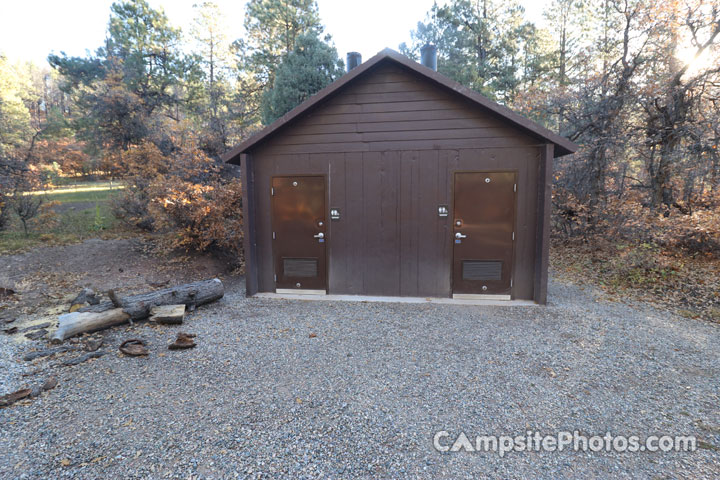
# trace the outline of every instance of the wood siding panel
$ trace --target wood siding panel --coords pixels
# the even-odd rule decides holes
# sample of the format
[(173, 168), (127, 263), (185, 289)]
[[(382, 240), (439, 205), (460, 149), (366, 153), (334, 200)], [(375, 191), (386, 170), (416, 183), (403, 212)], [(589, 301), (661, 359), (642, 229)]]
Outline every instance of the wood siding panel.
[(341, 211), (341, 220), (336, 224), (339, 230), (341, 228), (347, 231), (347, 251), (348, 255), (346, 259), (348, 275), (346, 293), (353, 294), (364, 294), (364, 275), (365, 255), (367, 255), (367, 246), (365, 242), (365, 201), (364, 197), (365, 183), (363, 172), (363, 153), (348, 153), (344, 156), (346, 160), (345, 201), (345, 211)]
[(512, 136), (518, 136), (514, 130), (490, 119), (480, 119), (453, 113), (449, 111), (445, 118), (435, 118), (431, 112), (400, 112), (381, 114), (369, 114), (363, 117), (363, 121), (359, 121), (356, 117), (361, 115), (325, 115), (319, 116), (320, 122), (300, 122), (297, 126), (275, 141), (274, 144), (283, 144), (287, 136), (306, 135), (317, 135), (314, 143), (326, 143), (324, 135), (328, 134), (356, 132), (360, 133), (384, 131), (398, 132), (465, 129), (498, 129)]
[(256, 233), (257, 239), (256, 243), (258, 291), (263, 292), (274, 291), (274, 272), (272, 252), (271, 200), (270, 191), (271, 184), (270, 179), (275, 169), (275, 157), (261, 155), (254, 158), (253, 165), (255, 169), (255, 184), (254, 193), (256, 209)]
[(399, 154), (395, 152), (368, 152), (363, 155), (363, 206), (365, 254), (364, 259), (364, 293), (371, 295), (399, 295), (399, 224), (398, 220)]
[[(463, 139), (490, 138), (514, 138), (510, 130), (503, 128), (474, 128), (470, 129), (453, 129), (445, 130), (441, 129), (427, 130), (354, 133), (334, 133), (322, 135), (324, 143), (341, 143), (362, 142), (367, 143), (393, 141), (424, 140)], [(278, 145), (313, 145), (317, 143), (318, 135), (286, 135)]]
[(376, 73), (366, 79), (366, 83), (370, 84), (377, 83), (389, 83), (407, 81), (408, 77), (407, 73), (401, 70), (397, 70), (396, 72), (380, 73)]
[(450, 108), (447, 108), (435, 110), (420, 110), (381, 112), (343, 113), (339, 113), (331, 114), (324, 111), (298, 123), (297, 126), (300, 127), (307, 125), (332, 125), (340, 123), (367, 123), (413, 121), (422, 120), (431, 120), (431, 121), (452, 119), (461, 119), (474, 120), (473, 127), (495, 127), (500, 128), (505, 126), (500, 122), (490, 118), (478, 118), (473, 112)]
[(400, 296), (418, 296), (418, 269), (420, 221), (418, 217), (420, 203), (418, 200), (421, 193), (419, 189), (419, 151), (406, 151), (400, 153), (400, 182), (399, 223), (398, 227), (400, 244), (399, 249), (400, 275)]
[(343, 124), (311, 124), (299, 126), (296, 127), (291, 130), (293, 134), (317, 134), (321, 135), (325, 134), (342, 133), (350, 133), (357, 132), (357, 123), (345, 123)]
[(484, 138), (458, 139), (416, 140), (406, 140), (379, 142), (359, 142), (289, 145), (274, 145), (266, 147), (264, 152), (277, 155), (342, 152), (361, 152), (374, 151), (378, 152), (391, 151), (422, 150), (437, 150), (455, 148), (462, 149), (485, 148), (515, 148), (519, 145), (535, 145), (530, 141), (524, 141), (520, 139), (505, 137), (488, 137)]
[[(333, 99), (329, 99), (325, 105), (321, 108), (322, 114), (332, 115), (337, 114), (358, 113), (383, 113), (400, 112), (423, 111), (440, 111), (448, 109), (457, 110), (454, 106), (459, 106), (463, 104), (450, 102), (447, 100), (438, 101), (434, 100), (422, 100), (414, 102), (361, 104), (351, 104), (345, 103), (341, 104), (335, 103)], [(304, 121), (299, 119), (298, 122)]]
[(451, 217), (439, 217), (437, 210), (439, 205), (450, 205), (447, 197), (448, 193), (447, 176), (442, 165), (441, 152), (437, 151), (421, 151), (418, 160), (419, 170), (417, 190), (414, 200), (417, 205), (416, 211), (418, 227), (417, 233), (418, 247), (417, 267), (418, 265), (417, 296), (451, 296), (448, 282), (450, 265), (445, 250), (449, 224)]
[[(424, 131), (433, 130), (466, 129), (485, 128), (494, 126), (494, 125), (481, 119), (461, 118), (451, 119), (417, 120), (405, 121), (370, 122), (358, 123), (357, 132), (399, 132), (420, 130)], [(520, 139), (519, 135), (514, 135), (514, 137)], [(538, 143), (533, 138), (532, 143)]]
[(403, 92), (381, 93), (357, 94), (347, 94), (337, 98), (334, 104), (368, 104), (377, 103), (400, 102), (408, 102), (422, 100), (442, 100), (446, 96), (440, 92), (434, 92), (430, 93), (423, 91), (407, 91)]
[(410, 92), (411, 91), (424, 91), (428, 87), (421, 81), (405, 78), (401, 79), (395, 78), (394, 81), (381, 82), (375, 83), (361, 83), (349, 86), (339, 95), (369, 94), (376, 93)]
[(338, 221), (331, 221), (329, 214), (330, 209), (337, 208), (345, 215), (346, 211), (346, 193), (347, 189), (346, 156), (351, 154), (338, 154), (329, 162), (328, 191), (329, 200), (327, 216), (328, 248), (328, 258), (334, 260), (328, 262), (328, 293), (348, 292), (348, 280), (352, 273), (348, 268), (348, 259), (351, 255), (352, 244), (349, 229), (345, 228), (335, 228), (341, 226)]

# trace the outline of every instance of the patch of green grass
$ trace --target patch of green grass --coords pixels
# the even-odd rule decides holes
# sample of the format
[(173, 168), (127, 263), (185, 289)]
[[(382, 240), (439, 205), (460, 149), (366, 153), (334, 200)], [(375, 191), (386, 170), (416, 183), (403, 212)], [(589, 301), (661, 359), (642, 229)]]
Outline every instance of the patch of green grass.
[(74, 243), (98, 236), (113, 236), (125, 232), (126, 228), (113, 214), (109, 200), (120, 192), (116, 184), (112, 186), (107, 182), (79, 186), (75, 188), (43, 193), (46, 202), (56, 201), (62, 205), (53, 207), (48, 205), (56, 213), (49, 222), (35, 218), (30, 221), (30, 230), (26, 237), (19, 220), (14, 214), (9, 228), (0, 234), (0, 254), (16, 253), (29, 250), (38, 246)]
[(60, 215), (58, 228), (54, 229), (57, 233), (63, 233), (74, 234), (84, 236), (90, 235), (94, 232), (112, 229), (118, 225), (118, 220), (113, 214), (110, 205), (106, 202), (97, 202), (94, 207), (78, 210), (67, 210)]
[(116, 195), (120, 190), (116, 188), (108, 189), (80, 190), (75, 191), (71, 190), (62, 190), (52, 191), (45, 194), (44, 195), (47, 201), (56, 201), (62, 203), (73, 203), (96, 202), (107, 202), (112, 196)]

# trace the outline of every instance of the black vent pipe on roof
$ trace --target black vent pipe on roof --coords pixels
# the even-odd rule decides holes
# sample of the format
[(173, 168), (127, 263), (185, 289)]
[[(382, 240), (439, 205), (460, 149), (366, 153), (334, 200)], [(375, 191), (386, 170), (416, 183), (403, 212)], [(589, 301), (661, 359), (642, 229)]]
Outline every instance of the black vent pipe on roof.
[(421, 64), (437, 72), (437, 47), (431, 44), (427, 44), (420, 48), (421, 60)]
[(350, 72), (354, 68), (358, 66), (362, 63), (362, 55), (358, 52), (348, 52), (346, 57), (347, 59), (347, 72)]

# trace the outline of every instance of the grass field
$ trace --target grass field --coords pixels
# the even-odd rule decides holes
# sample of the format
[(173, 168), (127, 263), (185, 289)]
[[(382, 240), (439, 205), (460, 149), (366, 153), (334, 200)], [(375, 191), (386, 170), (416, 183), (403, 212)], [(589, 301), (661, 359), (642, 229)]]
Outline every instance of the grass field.
[(32, 195), (41, 195), (45, 203), (58, 202), (55, 206), (51, 207), (54, 213), (48, 221), (36, 218), (29, 222), (29, 233), (25, 235), (19, 218), (12, 212), (9, 228), (0, 233), (0, 254), (23, 251), (44, 244), (72, 243), (86, 239), (120, 232), (123, 227), (113, 214), (109, 202), (124, 187), (116, 182), (88, 182), (53, 190), (28, 193)]
[(66, 187), (50, 190), (31, 192), (28, 194), (44, 196), (48, 201), (57, 201), (61, 203), (104, 202), (108, 201), (111, 196), (117, 194), (118, 190), (123, 190), (124, 186), (115, 182), (85, 182), (83, 183), (74, 185), (70, 187)]

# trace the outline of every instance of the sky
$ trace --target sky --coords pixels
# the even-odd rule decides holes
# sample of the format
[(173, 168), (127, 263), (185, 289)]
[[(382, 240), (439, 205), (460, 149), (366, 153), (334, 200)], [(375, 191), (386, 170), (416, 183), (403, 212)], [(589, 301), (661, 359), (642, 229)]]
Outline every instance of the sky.
[[(0, 0), (0, 51), (13, 60), (31, 61), (43, 65), (49, 53), (62, 51), (72, 56), (84, 56), (88, 50), (92, 52), (101, 45), (105, 36), (112, 0)], [(319, 10), (327, 32), (331, 34), (341, 59), (350, 51), (359, 51), (366, 60), (386, 47), (397, 49), (399, 44), (410, 39), (410, 32), (433, 5), (433, 0), (318, 0)], [(154, 8), (162, 7), (173, 25), (181, 27), (187, 33), (193, 16), (193, 4), (203, 0), (148, 0)], [(242, 36), (242, 29), (245, 0), (214, 0), (225, 14), (231, 38)], [(537, 23), (542, 23), (542, 10), (550, 0), (520, 0), (526, 9), (527, 18)]]

